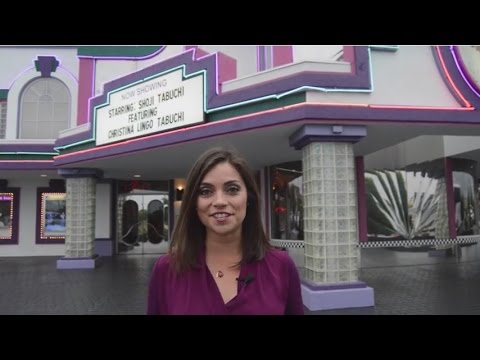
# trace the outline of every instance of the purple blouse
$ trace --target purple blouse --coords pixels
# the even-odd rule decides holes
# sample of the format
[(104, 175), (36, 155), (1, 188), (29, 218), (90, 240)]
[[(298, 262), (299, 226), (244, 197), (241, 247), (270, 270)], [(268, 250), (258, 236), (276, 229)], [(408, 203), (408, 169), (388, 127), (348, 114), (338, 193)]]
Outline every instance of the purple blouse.
[(166, 255), (159, 258), (153, 268), (149, 287), (147, 315), (187, 315), (200, 314), (223, 315), (273, 315), (292, 314), (297, 315), (304, 314), (299, 275), (295, 264), (286, 251), (270, 250), (262, 260), (245, 264), (241, 266), (239, 278), (244, 280), (238, 282), (237, 295), (228, 302), (224, 303), (220, 292), (213, 277), (205, 263), (205, 255), (201, 256), (200, 266), (184, 274), (179, 275), (174, 273), (169, 267), (170, 257)]

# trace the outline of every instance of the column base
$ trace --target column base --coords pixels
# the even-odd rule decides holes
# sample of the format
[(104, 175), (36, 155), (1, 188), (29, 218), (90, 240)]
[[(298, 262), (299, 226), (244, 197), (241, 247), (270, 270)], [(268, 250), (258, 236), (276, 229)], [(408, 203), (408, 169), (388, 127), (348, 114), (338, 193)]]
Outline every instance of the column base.
[(311, 311), (364, 307), (371, 307), (375, 305), (373, 288), (369, 287), (364, 282), (347, 283), (343, 284), (321, 285), (308, 282), (304, 280), (301, 285), (302, 296), (304, 305)]
[(57, 261), (57, 269), (93, 269), (97, 266), (98, 268), (100, 257), (96, 254), (91, 257), (73, 258), (68, 258), (64, 257), (58, 260)]
[(429, 250), (428, 252), (428, 256), (431, 257), (445, 257), (452, 256), (453, 254), (453, 248), (449, 248), (445, 249), (439, 249)]

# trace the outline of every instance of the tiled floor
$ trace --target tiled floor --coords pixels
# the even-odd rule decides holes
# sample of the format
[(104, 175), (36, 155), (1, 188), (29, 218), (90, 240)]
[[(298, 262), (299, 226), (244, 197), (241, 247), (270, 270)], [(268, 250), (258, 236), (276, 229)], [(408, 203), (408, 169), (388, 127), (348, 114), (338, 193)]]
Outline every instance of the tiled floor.
[[(144, 314), (146, 301), (148, 279), (156, 256), (133, 255), (126, 257), (103, 258), (100, 266), (94, 270), (56, 270), (56, 257), (32, 257), (26, 258), (0, 257), (0, 314)], [(456, 254), (446, 257), (429, 257), (427, 252), (384, 249), (363, 249), (360, 279), (374, 288), (376, 307), (348, 309), (312, 312), (305, 310), (307, 314), (321, 315), (338, 314), (480, 314), (480, 251), (478, 245), (459, 248)]]

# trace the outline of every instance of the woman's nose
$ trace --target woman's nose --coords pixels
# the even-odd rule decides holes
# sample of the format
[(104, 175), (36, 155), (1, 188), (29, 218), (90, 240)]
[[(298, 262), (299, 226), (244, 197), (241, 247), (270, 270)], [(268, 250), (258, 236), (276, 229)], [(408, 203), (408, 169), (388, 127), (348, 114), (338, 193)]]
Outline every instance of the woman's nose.
[(217, 207), (219, 207), (226, 206), (226, 202), (225, 195), (220, 191), (221, 192), (216, 192), (214, 198), (213, 205)]

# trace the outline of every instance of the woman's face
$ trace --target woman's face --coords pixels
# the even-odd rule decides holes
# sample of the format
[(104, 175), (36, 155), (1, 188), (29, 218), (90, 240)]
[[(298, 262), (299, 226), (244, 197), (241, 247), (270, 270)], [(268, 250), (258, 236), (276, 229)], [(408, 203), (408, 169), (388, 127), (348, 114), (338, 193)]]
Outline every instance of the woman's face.
[(212, 234), (225, 236), (228, 235), (233, 235), (241, 237), (241, 227), (246, 215), (247, 199), (247, 188), (241, 176), (235, 168), (230, 164), (226, 162), (218, 164), (214, 167), (206, 174), (199, 187), (199, 194), (197, 198), (197, 213), (200, 220), (206, 228), (207, 235)]

